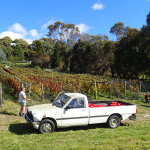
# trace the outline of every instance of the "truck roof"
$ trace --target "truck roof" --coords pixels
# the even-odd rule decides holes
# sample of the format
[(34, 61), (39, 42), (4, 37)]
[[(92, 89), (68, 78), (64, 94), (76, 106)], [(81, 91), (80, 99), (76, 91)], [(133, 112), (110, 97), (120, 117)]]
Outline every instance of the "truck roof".
[(78, 97), (82, 97), (86, 98), (87, 97), (83, 94), (79, 93), (64, 93), (64, 94), (73, 98), (73, 97), (77, 98)]

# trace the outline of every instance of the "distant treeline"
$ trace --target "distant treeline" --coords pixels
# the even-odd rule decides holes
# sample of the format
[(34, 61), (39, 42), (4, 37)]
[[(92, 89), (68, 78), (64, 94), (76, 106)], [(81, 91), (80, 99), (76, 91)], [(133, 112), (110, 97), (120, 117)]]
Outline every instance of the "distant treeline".
[(76, 73), (82, 73), (103, 75), (121, 78), (129, 78), (133, 79), (144, 78), (150, 78), (150, 11), (146, 19), (146, 24), (142, 26), (140, 30), (127, 26), (125, 28), (124, 23), (120, 22), (114, 24), (109, 32), (115, 35), (117, 40), (113, 41), (109, 40), (108, 36), (104, 35), (90, 35), (86, 33), (80, 33), (79, 29), (73, 24), (66, 24), (62, 22), (55, 22), (54, 25), (48, 25), (48, 31), (47, 38), (43, 38), (38, 40), (33, 40), (32, 44), (28, 44), (25, 40), (21, 39), (15, 39), (14, 41), (9, 37), (5, 37), (0, 39), (0, 62), (8, 61), (12, 62), (17, 61), (31, 61), (31, 67), (39, 66), (41, 68), (56, 68), (60, 70), (68, 71)]

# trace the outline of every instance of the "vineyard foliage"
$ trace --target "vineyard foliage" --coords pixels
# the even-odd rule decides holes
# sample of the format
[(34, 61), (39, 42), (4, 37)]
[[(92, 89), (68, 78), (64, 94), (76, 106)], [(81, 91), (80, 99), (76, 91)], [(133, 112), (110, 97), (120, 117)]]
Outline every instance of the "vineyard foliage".
[[(86, 74), (72, 74), (60, 73), (48, 71), (41, 70), (41, 71), (30, 68), (17, 68), (13, 67), (8, 69), (9, 68), (0, 67), (0, 81), (1, 81), (10, 88), (14, 89), (14, 94), (17, 94), (20, 90), (21, 87), (24, 82), (26, 86), (28, 84), (27, 89), (31, 88), (32, 92), (37, 94), (42, 97), (42, 89), (41, 87), (43, 83), (44, 90), (49, 91), (50, 95), (54, 96), (61, 92), (62, 88), (66, 90), (64, 91), (71, 92), (79, 92), (86, 93), (91, 95), (95, 95), (95, 91), (98, 92), (102, 92), (106, 94), (110, 93), (113, 94), (114, 90), (120, 93), (124, 94), (125, 87), (124, 84), (124, 80), (118, 80), (116, 79), (114, 83), (112, 79), (106, 77), (90, 75)], [(131, 82), (129, 87), (127, 88), (130, 90), (134, 92), (138, 92), (139, 88), (138, 81), (134, 80), (136, 81), (128, 81)], [(96, 90), (95, 87), (95, 82), (97, 82), (96, 85)]]

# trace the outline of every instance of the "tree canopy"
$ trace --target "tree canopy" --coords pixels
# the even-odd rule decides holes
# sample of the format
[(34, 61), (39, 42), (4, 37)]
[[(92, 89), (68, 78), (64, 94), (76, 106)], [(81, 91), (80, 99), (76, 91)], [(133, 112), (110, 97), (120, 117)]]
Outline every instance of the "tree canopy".
[(83, 73), (103, 75), (107, 75), (120, 78), (128, 78), (137, 79), (141, 77), (141, 76), (149, 78), (150, 76), (150, 11), (146, 17), (146, 23), (139, 29), (129, 27), (131, 26), (126, 26), (121, 22), (116, 23), (111, 27), (110, 32), (116, 36), (117, 40), (113, 41), (109, 40), (108, 36), (99, 34), (97, 35), (91, 35), (87, 33), (80, 33), (79, 29), (73, 24), (68, 24), (58, 21), (48, 26), (48, 32), (47, 37), (33, 41), (32, 44), (28, 44), (27, 42), (22, 39), (18, 39), (12, 40), (8, 37), (0, 38), (0, 61), (6, 60), (9, 61), (32, 60), (32, 66), (39, 66), (42, 68), (46, 68), (51, 66), (53, 68), (61, 69), (77, 73)]

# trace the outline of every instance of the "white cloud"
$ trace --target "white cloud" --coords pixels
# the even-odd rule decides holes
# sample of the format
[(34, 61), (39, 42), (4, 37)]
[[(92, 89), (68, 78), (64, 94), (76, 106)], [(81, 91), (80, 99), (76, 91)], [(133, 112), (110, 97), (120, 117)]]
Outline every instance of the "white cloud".
[(55, 20), (53, 18), (46, 23), (41, 26), (41, 30), (43, 30), (47, 29), (48, 26), (55, 23)]
[(75, 26), (78, 27), (81, 33), (84, 33), (82, 32), (87, 33), (89, 31), (90, 27), (85, 24), (82, 23)]
[(91, 7), (95, 10), (99, 10), (104, 9), (104, 5), (102, 3), (98, 2), (96, 3)]
[(3, 37), (8, 36), (13, 40), (17, 39), (21, 39), (25, 40), (30, 44), (31, 44), (33, 40), (38, 39), (40, 39), (41, 34), (37, 32), (39, 31), (35, 30), (37, 29), (33, 29), (29, 31), (25, 31), (27, 30), (21, 25), (22, 24), (16, 23), (14, 24), (8, 28), (8, 31), (3, 31), (5, 32), (0, 33), (0, 38), (5, 38)]
[(27, 35), (27, 31), (26, 30), (21, 24), (17, 23), (13, 24), (9, 29), (9, 31), (20, 34), (25, 35)]
[(36, 29), (32, 29), (34, 30), (30, 30), (29, 32), (31, 36), (32, 37), (36, 39), (39, 39), (40, 37), (40, 35)]
[(0, 34), (0, 38), (5, 38), (3, 37), (8, 36), (13, 40), (18, 39), (22, 39), (24, 36), (21, 34), (16, 33), (11, 31), (6, 31), (1, 33)]
[(27, 41), (28, 44), (32, 44), (33, 40), (29, 39), (25, 39), (23, 40)]

